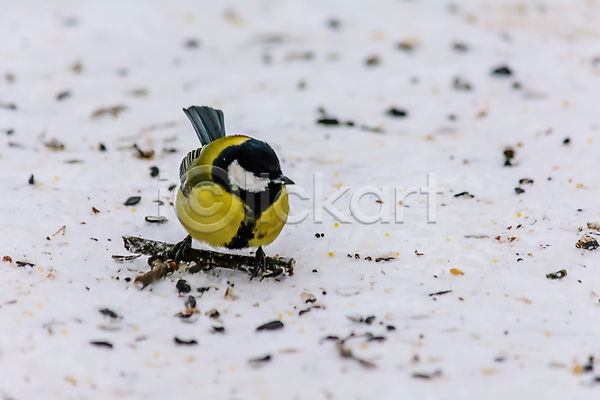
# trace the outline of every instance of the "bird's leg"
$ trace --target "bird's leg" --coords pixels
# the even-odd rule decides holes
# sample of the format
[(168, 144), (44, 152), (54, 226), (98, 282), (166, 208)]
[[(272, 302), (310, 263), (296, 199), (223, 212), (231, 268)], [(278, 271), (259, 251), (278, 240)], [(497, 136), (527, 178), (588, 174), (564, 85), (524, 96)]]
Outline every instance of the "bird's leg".
[(256, 277), (260, 275), (262, 280), (262, 275), (267, 271), (266, 256), (262, 248), (263, 247), (258, 247), (256, 252), (254, 264), (251, 275), (251, 280)]
[(179, 262), (185, 258), (185, 256), (191, 248), (192, 244), (192, 239), (189, 234), (185, 239), (175, 245), (170, 253), (170, 257), (175, 263), (179, 264)]

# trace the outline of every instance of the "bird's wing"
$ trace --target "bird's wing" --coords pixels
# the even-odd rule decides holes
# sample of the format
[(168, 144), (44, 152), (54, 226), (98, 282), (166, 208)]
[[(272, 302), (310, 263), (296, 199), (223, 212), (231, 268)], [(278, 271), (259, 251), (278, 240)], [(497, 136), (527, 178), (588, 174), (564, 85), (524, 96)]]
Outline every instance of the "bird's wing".
[(224, 120), (224, 115), (222, 111), (205, 106), (190, 106), (192, 107), (182, 109), (189, 119), (197, 134), (197, 135), (203, 147), (218, 139), (226, 136)]
[(193, 162), (196, 159), (201, 155), (202, 147), (197, 149), (189, 152), (183, 159), (180, 165), (179, 175), (180, 177), (180, 186), (183, 193), (186, 197), (189, 192), (189, 188), (187, 184), (187, 172), (190, 166)]

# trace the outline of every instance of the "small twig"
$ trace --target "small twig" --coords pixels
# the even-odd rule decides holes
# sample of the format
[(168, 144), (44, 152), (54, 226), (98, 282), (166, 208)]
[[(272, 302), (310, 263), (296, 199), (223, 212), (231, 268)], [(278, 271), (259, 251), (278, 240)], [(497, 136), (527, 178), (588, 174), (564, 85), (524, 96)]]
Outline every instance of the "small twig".
[(355, 356), (352, 352), (351, 349), (345, 346), (346, 341), (352, 338), (359, 338), (367, 335), (356, 335), (352, 332), (349, 336), (343, 339), (337, 341), (336, 346), (338, 350), (341, 357), (346, 358), (352, 359), (358, 362), (362, 366), (369, 369), (376, 368), (376, 364), (372, 362), (363, 359)]
[[(135, 279), (143, 288), (173, 272), (180, 269), (180, 265), (170, 262), (171, 251), (175, 245), (169, 243), (128, 236), (123, 237), (125, 248), (132, 253), (150, 255), (148, 262), (152, 269), (147, 273)], [(255, 258), (250, 256), (245, 256), (233, 254), (228, 254), (191, 248), (187, 251), (182, 261), (188, 273), (196, 273), (202, 271), (207, 271), (214, 268), (224, 268), (242, 271), (250, 274)], [(259, 278), (275, 277), (285, 273), (289, 276), (293, 275), (293, 266), (295, 262), (293, 258), (273, 257), (266, 257), (267, 271)]]

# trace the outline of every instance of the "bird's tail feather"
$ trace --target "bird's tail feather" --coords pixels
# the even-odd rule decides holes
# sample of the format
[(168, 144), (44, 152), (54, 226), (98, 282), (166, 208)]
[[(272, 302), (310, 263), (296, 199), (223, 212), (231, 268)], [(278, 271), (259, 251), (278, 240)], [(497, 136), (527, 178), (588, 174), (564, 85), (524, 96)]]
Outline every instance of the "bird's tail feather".
[(192, 107), (182, 109), (189, 119), (197, 134), (202, 146), (207, 145), (213, 141), (226, 136), (223, 112), (206, 106), (190, 106)]

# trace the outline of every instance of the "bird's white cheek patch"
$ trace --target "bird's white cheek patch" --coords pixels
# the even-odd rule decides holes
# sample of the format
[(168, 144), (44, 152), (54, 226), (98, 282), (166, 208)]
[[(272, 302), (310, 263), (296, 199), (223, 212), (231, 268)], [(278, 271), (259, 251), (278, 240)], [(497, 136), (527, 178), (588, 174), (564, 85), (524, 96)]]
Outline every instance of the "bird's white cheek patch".
[(260, 192), (265, 190), (268, 186), (270, 182), (270, 179), (257, 177), (253, 174), (247, 171), (235, 160), (230, 165), (228, 169), (229, 180), (234, 189), (240, 189), (251, 192)]

